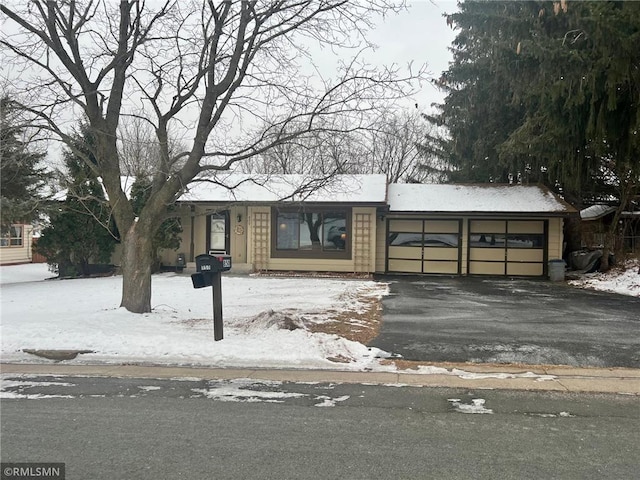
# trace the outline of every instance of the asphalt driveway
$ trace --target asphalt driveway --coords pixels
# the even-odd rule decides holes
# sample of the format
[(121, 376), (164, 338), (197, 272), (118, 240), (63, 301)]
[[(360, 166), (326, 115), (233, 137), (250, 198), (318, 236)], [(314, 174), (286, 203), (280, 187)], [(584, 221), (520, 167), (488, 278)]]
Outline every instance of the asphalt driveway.
[(538, 280), (462, 277), (398, 277), (385, 278), (390, 284), (390, 295), (383, 300), (383, 322), (380, 334), (369, 344), (409, 360), (440, 362), (512, 363), (566, 365), (579, 366), (640, 368), (640, 298), (578, 289), (564, 284)]

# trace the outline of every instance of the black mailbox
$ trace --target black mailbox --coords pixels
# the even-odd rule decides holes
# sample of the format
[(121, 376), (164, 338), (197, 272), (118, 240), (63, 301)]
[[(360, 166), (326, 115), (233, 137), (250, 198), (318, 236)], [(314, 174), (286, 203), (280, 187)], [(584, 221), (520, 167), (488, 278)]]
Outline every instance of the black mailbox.
[(196, 273), (191, 275), (193, 286), (195, 288), (202, 288), (212, 286), (213, 282), (213, 274), (214, 274), (230, 270), (232, 265), (231, 256), (222, 254), (216, 255), (201, 254), (195, 257), (196, 265)]
[(222, 254), (216, 255), (201, 254), (196, 257), (196, 271), (202, 273), (210, 273), (226, 271), (230, 270), (232, 266), (231, 256)]
[(191, 275), (192, 282), (195, 289), (207, 287), (212, 286), (212, 280), (211, 275), (198, 272)]
[(214, 341), (223, 340), (222, 296), (221, 283), (221, 272), (230, 270), (232, 265), (231, 255), (222, 254), (212, 255), (206, 254), (202, 254), (195, 257), (196, 265), (196, 273), (191, 275), (193, 286), (195, 289), (212, 286), (213, 302)]

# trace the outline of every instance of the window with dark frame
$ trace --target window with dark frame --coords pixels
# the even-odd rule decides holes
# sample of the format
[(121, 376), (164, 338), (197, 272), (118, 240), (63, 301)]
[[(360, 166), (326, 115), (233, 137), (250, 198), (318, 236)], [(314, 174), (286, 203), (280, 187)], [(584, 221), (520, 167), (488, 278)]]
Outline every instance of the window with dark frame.
[(337, 208), (305, 208), (304, 210), (287, 208), (273, 208), (272, 213), (273, 231), (272, 238), (272, 256), (283, 258), (324, 258), (349, 259), (351, 254), (350, 225), (350, 210)]

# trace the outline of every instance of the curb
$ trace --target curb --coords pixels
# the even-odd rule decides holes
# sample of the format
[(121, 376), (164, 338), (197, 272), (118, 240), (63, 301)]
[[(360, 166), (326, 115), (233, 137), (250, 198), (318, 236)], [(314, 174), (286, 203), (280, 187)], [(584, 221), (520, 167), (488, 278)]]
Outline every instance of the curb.
[(207, 380), (224, 380), (242, 378), (288, 382), (361, 383), (384, 385), (484, 389), (603, 393), (640, 396), (640, 369), (609, 368), (579, 368), (552, 366), (508, 366), (469, 364), (432, 364), (424, 366), (421, 373), (415, 370), (377, 371), (358, 371), (236, 368), (218, 368), (185, 366), (92, 364), (82, 365), (2, 363), (0, 369), (1, 374), (16, 374), (148, 378), (195, 378)]

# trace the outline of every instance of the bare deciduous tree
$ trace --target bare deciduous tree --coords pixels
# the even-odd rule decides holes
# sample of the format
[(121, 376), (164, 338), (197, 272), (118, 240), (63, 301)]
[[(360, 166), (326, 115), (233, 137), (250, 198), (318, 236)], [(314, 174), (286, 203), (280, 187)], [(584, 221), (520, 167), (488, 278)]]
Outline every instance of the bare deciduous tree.
[(427, 168), (425, 154), (419, 147), (426, 139), (428, 131), (433, 127), (424, 120), (421, 114), (403, 111), (383, 111), (375, 112), (375, 117), (353, 129), (344, 128), (339, 131), (330, 129), (312, 132), (283, 144), (243, 163), (243, 170), (250, 172), (277, 174), (298, 173), (313, 173), (321, 175), (331, 172), (338, 173), (368, 173), (385, 174), (390, 183), (440, 181), (440, 177), (434, 174), (436, 170)]
[[(357, 52), (368, 45), (365, 35), (373, 16), (400, 9), (388, 0), (363, 2), (302, 0), (186, 1), (146, 2), (139, 0), (108, 2), (92, 0), (62, 2), (34, 0), (27, 3), (17, 1), (0, 5), (0, 9), (8, 20), (1, 41), (13, 68), (2, 73), (17, 91), (29, 92), (22, 102), (42, 125), (65, 143), (73, 144), (67, 128), (80, 111), (87, 118), (95, 143), (95, 162), (90, 165), (103, 181), (124, 246), (122, 306), (133, 312), (150, 312), (152, 247), (151, 238), (163, 220), (166, 209), (196, 176), (230, 169), (235, 164), (309, 132), (327, 127), (330, 118), (341, 116), (354, 126), (364, 121), (365, 114), (386, 103), (410, 93), (411, 81), (423, 75), (423, 70), (400, 77), (397, 69), (374, 69), (360, 62)], [(137, 115), (152, 124), (160, 150), (149, 199), (137, 217), (120, 185), (121, 167), (118, 154), (118, 125), (124, 115)], [(356, 56), (340, 65), (335, 80), (322, 79), (312, 67), (311, 47), (320, 44), (335, 49), (353, 48)], [(190, 134), (190, 148), (172, 156), (168, 132), (179, 127)]]
[[(122, 173), (136, 178), (147, 177), (151, 178), (155, 172), (162, 168), (160, 160), (162, 156), (163, 149), (159, 144), (152, 124), (139, 116), (121, 118), (118, 129), (118, 148)], [(183, 165), (176, 160), (179, 153), (185, 151), (186, 147), (174, 135), (168, 134), (168, 157), (177, 161), (168, 165), (170, 175)]]
[(407, 182), (419, 183), (431, 180), (428, 174), (421, 166), (421, 157), (417, 146), (423, 141), (429, 128), (419, 113), (407, 112), (395, 113), (391, 112), (380, 117), (377, 121), (374, 128), (368, 132), (367, 151), (366, 157), (371, 166), (371, 171), (377, 173), (384, 173), (390, 183)]

